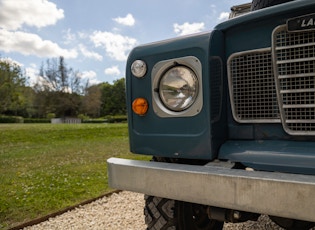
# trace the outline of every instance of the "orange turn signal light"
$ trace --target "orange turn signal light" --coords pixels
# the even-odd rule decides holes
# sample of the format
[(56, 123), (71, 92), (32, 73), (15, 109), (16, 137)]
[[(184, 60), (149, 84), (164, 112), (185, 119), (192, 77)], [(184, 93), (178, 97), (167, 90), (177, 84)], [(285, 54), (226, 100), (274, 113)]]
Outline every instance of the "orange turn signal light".
[(145, 115), (148, 110), (148, 103), (146, 99), (144, 98), (137, 98), (133, 101), (132, 105), (132, 109), (134, 113), (141, 116)]

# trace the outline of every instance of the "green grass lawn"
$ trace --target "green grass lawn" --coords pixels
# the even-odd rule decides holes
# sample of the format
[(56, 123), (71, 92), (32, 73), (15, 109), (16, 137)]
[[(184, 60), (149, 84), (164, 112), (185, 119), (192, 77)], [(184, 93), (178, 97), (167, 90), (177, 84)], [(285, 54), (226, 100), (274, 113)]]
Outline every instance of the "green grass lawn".
[(107, 184), (107, 171), (106, 160), (110, 157), (118, 157), (147, 160), (150, 158), (129, 153), (129, 148), (127, 128), (127, 124), (60, 124), (56, 125), (48, 124), (0, 124), (0, 229), (6, 229), (30, 220), (98, 196), (111, 191)]

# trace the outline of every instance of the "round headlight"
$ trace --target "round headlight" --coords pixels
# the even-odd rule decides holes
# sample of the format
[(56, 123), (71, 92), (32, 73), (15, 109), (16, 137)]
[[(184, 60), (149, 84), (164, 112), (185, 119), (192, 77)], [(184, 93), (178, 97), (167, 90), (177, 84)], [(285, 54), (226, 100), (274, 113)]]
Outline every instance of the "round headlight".
[(145, 62), (141, 60), (136, 60), (132, 63), (131, 67), (131, 71), (134, 76), (140, 78), (144, 77), (144, 75), (145, 75), (147, 71), (147, 67)]
[(165, 72), (161, 78), (159, 86), (159, 93), (162, 103), (170, 110), (178, 112), (184, 110), (188, 108), (193, 104), (196, 99), (198, 92), (198, 79), (195, 73), (190, 68), (183, 66), (177, 66), (172, 68)]

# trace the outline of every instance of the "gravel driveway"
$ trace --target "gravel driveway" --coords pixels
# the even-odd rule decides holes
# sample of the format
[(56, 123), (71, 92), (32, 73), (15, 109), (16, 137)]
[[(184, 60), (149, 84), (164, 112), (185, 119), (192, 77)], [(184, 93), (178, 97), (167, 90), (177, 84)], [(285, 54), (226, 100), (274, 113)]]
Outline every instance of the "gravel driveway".
[[(90, 230), (88, 229), (97, 230), (139, 230), (147, 228), (144, 223), (143, 209), (144, 205), (144, 198), (143, 194), (123, 191), (119, 193), (113, 193), (110, 197), (105, 197), (89, 204), (80, 207), (44, 222), (33, 226), (24, 228), (23, 230), (39, 230), (43, 229), (48, 230)], [(248, 229), (253, 230), (267, 230), (282, 229), (271, 222), (267, 216), (261, 216), (256, 223), (251, 221), (239, 224), (224, 224), (224, 230)]]

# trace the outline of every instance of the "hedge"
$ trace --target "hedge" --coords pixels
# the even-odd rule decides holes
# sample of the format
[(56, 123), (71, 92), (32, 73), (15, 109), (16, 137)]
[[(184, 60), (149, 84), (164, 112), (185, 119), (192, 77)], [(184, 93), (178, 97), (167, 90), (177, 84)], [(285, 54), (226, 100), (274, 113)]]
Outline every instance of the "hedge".
[(0, 115), (0, 123), (23, 123), (24, 120), (23, 117), (17, 116), (6, 116)]
[[(25, 118), (18, 116), (8, 116), (0, 115), (0, 123), (51, 123), (51, 119), (43, 118)], [(84, 123), (120, 123), (127, 122), (127, 116), (123, 115), (119, 116), (106, 116), (105, 118), (91, 119), (85, 119), (81, 122)]]
[(105, 117), (106, 121), (109, 123), (118, 123), (127, 122), (127, 116), (125, 115), (121, 115), (111, 116), (109, 115)]
[(106, 116), (105, 118), (89, 119), (84, 119), (83, 118), (82, 123), (120, 123), (127, 122), (127, 116), (125, 115), (118, 115), (116, 116)]
[(43, 118), (39, 119), (41, 118), (24, 118), (24, 123), (51, 123), (51, 119)]

